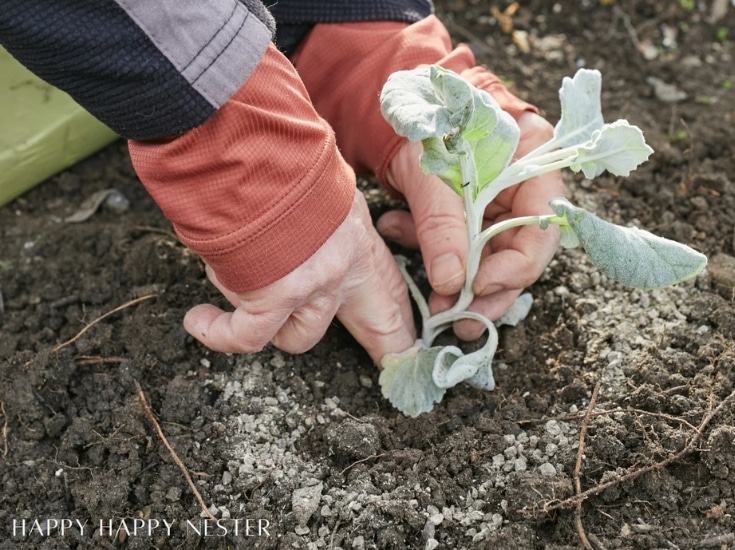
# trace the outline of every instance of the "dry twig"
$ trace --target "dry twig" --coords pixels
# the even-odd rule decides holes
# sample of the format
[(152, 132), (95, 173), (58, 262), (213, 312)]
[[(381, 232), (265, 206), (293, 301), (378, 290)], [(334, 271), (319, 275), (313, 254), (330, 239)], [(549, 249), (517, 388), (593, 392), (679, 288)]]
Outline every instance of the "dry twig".
[(139, 399), (149, 419), (153, 424), (162, 442), (171, 455), (175, 463), (181, 470), (186, 480), (194, 495), (207, 517), (213, 521), (217, 520), (209, 510), (194, 483), (188, 469), (178, 456), (167, 440), (147, 401), (146, 397), (139, 382), (136, 380), (134, 381), (138, 393)]
[(88, 356), (78, 356), (73, 359), (77, 364), (81, 366), (102, 364), (109, 363), (122, 363), (127, 360), (122, 357), (110, 357)]
[(3, 457), (7, 456), (9, 451), (8, 442), (8, 418), (4, 402), (0, 402), (0, 411), (3, 416), (3, 422), (2, 435), (4, 448), (3, 453)]
[(518, 510), (518, 514), (529, 515), (549, 514), (549, 512), (572, 507), (592, 496), (596, 495), (611, 487), (636, 478), (648, 473), (662, 469), (686, 456), (695, 450), (705, 430), (715, 416), (735, 398), (735, 390), (715, 407), (710, 409), (701, 422), (695, 429), (695, 433), (682, 450), (663, 460), (638, 469), (629, 471), (620, 477), (598, 485), (564, 500), (552, 504), (547, 502), (541, 509), (527, 510)]
[(88, 324), (73, 337), (65, 342), (57, 345), (52, 349), (52, 352), (57, 352), (61, 349), (71, 344), (77, 340), (91, 328), (99, 322), (111, 315), (131, 306), (154, 297), (157, 295), (150, 294), (129, 301), (102, 315)]
[[(576, 496), (581, 495), (581, 473), (584, 451), (585, 439), (590, 418), (596, 404), (598, 398), (600, 387), (600, 382), (597, 382), (594, 388), (587, 411), (582, 421), (580, 429), (578, 450), (577, 451), (576, 462), (573, 474), (573, 478)], [(582, 544), (586, 550), (595, 550), (591, 544), (585, 532), (582, 520), (582, 500), (577, 500), (575, 514), (575, 526), (579, 537)]]

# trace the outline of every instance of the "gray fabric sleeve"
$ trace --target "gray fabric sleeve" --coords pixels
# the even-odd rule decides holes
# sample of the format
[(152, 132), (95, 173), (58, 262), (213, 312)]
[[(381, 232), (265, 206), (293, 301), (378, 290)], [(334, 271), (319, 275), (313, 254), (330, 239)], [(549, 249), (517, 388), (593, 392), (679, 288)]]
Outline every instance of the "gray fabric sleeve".
[(274, 33), (274, 21), (258, 0), (96, 0), (5, 0), (0, 16), (0, 43), (20, 62), (46, 81), (64, 90), (95, 116), (125, 138), (144, 140), (180, 134), (204, 122), (244, 83), (259, 61)]

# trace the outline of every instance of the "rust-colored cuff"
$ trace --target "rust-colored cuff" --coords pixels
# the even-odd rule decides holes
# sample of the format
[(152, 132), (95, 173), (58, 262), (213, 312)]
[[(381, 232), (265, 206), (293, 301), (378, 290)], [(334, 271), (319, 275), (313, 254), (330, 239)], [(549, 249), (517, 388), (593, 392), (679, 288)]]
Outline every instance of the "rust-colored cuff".
[(453, 49), (450, 37), (444, 25), (433, 15), (411, 25), (395, 22), (374, 22), (323, 24), (316, 25), (296, 52), (292, 59), (311, 96), (317, 111), (335, 128), (338, 145), (345, 158), (358, 173), (374, 174), (387, 187), (386, 172), (390, 161), (405, 140), (397, 135), (380, 113), (379, 94), (389, 75), (395, 71), (415, 68), (425, 64), (439, 64), (460, 74), (474, 85), (488, 91), (506, 111), (516, 118), (526, 111), (537, 112), (536, 108), (510, 93), (499, 78), (482, 67), (475, 66), (475, 56), (465, 44)]
[(128, 142), (134, 166), (142, 182), (171, 222), (181, 240), (209, 264), (226, 287), (235, 292), (245, 292), (266, 286), (285, 276), (316, 252), (341, 223), (349, 212), (355, 192), (354, 173), (338, 152), (334, 134), (327, 122), (318, 116), (298, 75), (289, 61), (271, 45), (255, 70), (236, 94), (206, 123), (168, 142)]

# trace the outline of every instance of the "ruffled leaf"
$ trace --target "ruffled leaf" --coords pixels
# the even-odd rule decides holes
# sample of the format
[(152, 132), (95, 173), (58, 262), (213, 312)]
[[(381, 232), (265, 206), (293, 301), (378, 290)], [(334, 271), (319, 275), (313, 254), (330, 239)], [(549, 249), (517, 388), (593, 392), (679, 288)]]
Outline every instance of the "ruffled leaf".
[(630, 125), (626, 120), (619, 120), (613, 123), (604, 125), (601, 129), (595, 132), (589, 145), (580, 146), (578, 155), (570, 167), (574, 171), (582, 170), (587, 178), (594, 178), (606, 170), (613, 174), (626, 177), (652, 154), (653, 150), (645, 141), (642, 131), (638, 127)]
[(559, 93), (561, 108), (561, 117), (554, 130), (554, 142), (559, 147), (567, 147), (581, 144), (587, 142), (595, 131), (601, 128), (604, 122), (601, 110), (600, 98), (601, 88), (601, 74), (598, 70), (580, 69), (572, 78), (564, 77)]
[(416, 69), (396, 72), (390, 75), (383, 88), (380, 97), (380, 102), (382, 114), (398, 134), (407, 138), (411, 141), (420, 141), (430, 137), (440, 137), (451, 131), (454, 127), (450, 120), (451, 113), (437, 93), (429, 77), (430, 72), (428, 66)]
[(533, 302), (532, 294), (526, 292), (518, 296), (510, 308), (499, 318), (495, 322), (496, 327), (506, 325), (514, 327), (528, 316)]
[[(502, 109), (488, 93), (473, 86), (456, 74), (437, 65), (392, 74), (385, 85), (380, 97), (382, 113), (397, 133), (413, 141), (422, 141), (424, 148), (420, 165), (429, 174), (437, 175), (461, 195), (469, 188), (474, 196), (507, 167), (511, 160), (520, 138), (520, 131), (514, 119)], [(463, 181), (460, 168), (461, 157), (467, 157), (473, 169), (468, 181)]]
[(495, 383), (491, 367), (493, 358), (497, 348), (498, 341), (497, 332), (494, 326), (490, 323), (489, 328), (490, 332), (486, 342), (483, 347), (465, 356), (460, 349), (454, 346), (445, 346), (436, 357), (433, 372), (433, 383), (440, 388), (450, 388), (461, 382), (466, 382), (478, 388), (490, 391), (494, 389)]

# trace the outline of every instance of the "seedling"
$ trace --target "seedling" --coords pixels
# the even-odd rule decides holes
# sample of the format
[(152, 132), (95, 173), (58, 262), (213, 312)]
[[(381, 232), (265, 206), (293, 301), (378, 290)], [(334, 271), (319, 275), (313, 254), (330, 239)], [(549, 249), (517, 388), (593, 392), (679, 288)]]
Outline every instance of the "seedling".
[[(560, 91), (561, 115), (551, 140), (511, 163), (521, 135), (514, 118), (502, 110), (489, 94), (470, 85), (456, 74), (436, 65), (392, 74), (380, 95), (382, 113), (398, 134), (423, 145), (420, 165), (426, 173), (438, 176), (463, 198), (469, 247), (464, 284), (454, 307), (434, 315), (405, 268), (405, 261), (397, 260), (422, 317), (422, 334), (411, 349), (383, 357), (380, 379), (383, 395), (404, 414), (414, 417), (431, 410), (449, 388), (461, 382), (486, 390), (494, 390), (495, 384), (491, 363), (499, 341), (495, 324), (483, 316), (466, 310), (474, 298), (473, 285), (485, 244), (502, 231), (524, 225), (559, 226), (563, 248), (582, 246), (594, 264), (609, 277), (629, 287), (650, 289), (667, 286), (693, 278), (707, 265), (706, 256), (684, 245), (635, 228), (622, 227), (603, 220), (559, 197), (549, 202), (553, 214), (510, 218), (482, 229), (484, 210), (504, 189), (547, 172), (567, 168), (593, 179), (606, 170), (616, 175), (626, 176), (654, 152), (646, 143), (640, 129), (624, 120), (604, 124), (600, 102), (601, 78), (599, 71), (582, 69), (572, 78), (564, 78)], [(433, 346), (437, 336), (461, 319), (474, 319), (486, 325), (489, 334), (483, 347), (466, 355), (457, 346)]]

